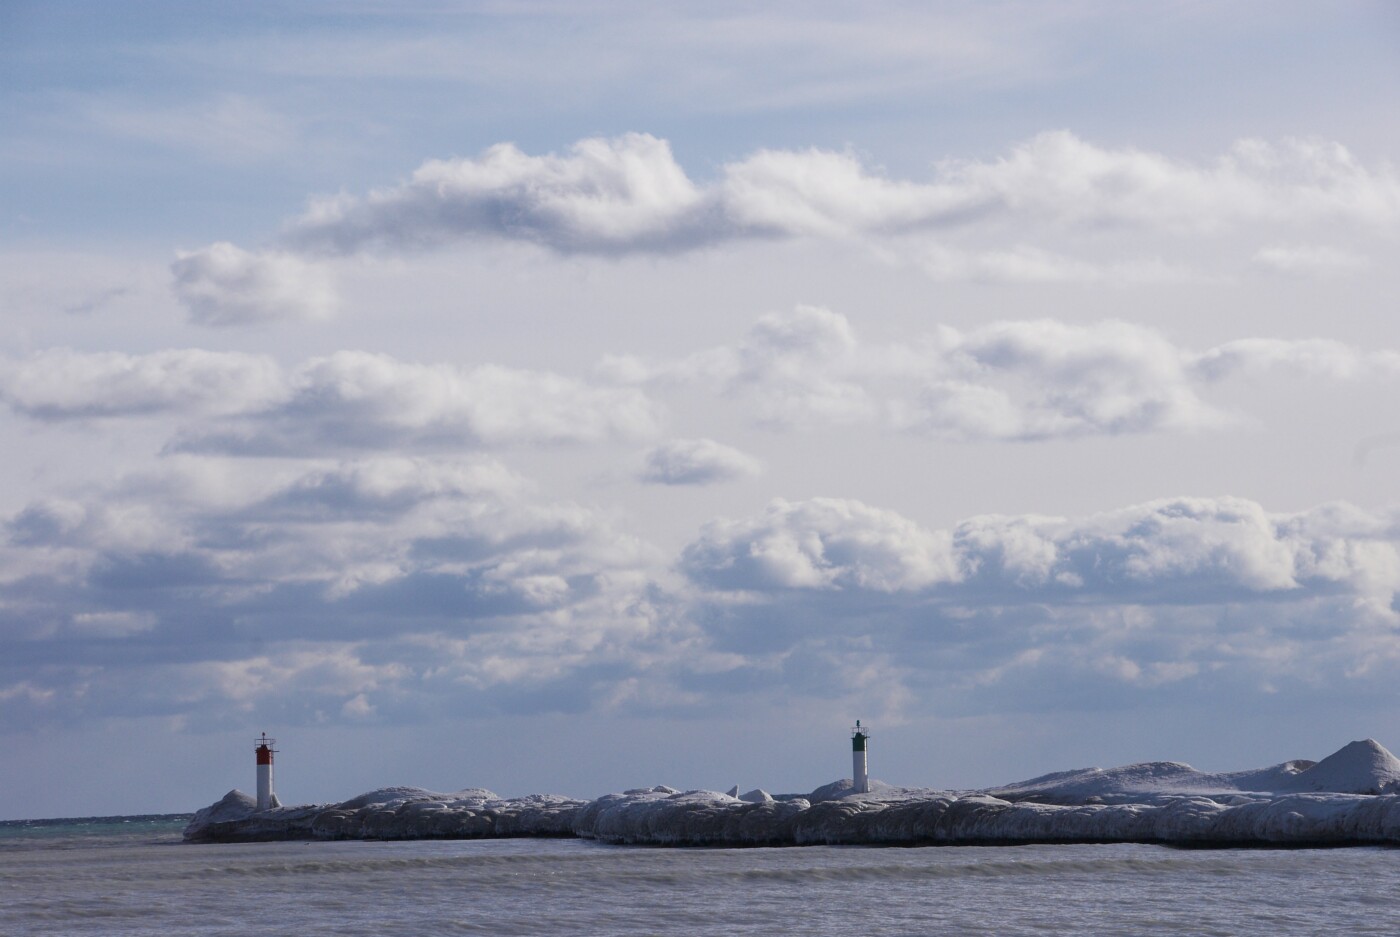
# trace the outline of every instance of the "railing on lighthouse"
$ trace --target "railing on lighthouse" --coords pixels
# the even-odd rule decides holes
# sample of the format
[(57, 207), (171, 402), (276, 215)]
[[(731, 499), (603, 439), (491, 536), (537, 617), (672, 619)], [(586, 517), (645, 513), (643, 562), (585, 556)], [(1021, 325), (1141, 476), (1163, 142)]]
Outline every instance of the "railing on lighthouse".
[(852, 731), (853, 775), (853, 790), (857, 793), (868, 793), (870, 789), (869, 782), (867, 753), (869, 733), (869, 728), (862, 726), (859, 719)]
[(273, 768), (276, 740), (268, 737), (264, 731), (255, 741), (257, 743), (255, 748), (257, 771), (257, 810), (269, 810), (274, 806), (273, 777)]

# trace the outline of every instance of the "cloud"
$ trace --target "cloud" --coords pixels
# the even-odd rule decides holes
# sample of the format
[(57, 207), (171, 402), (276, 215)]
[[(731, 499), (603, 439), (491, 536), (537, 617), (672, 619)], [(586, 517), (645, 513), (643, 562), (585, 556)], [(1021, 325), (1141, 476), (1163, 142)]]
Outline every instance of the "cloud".
[(1301, 223), (1308, 220), (1340, 219), (1369, 224), (1392, 225), (1400, 213), (1400, 179), (1389, 168), (1369, 171), (1341, 144), (1315, 139), (1288, 139), (1276, 144), (1256, 139), (1243, 139), (1211, 163), (1196, 165), (1132, 148), (1108, 149), (1091, 144), (1065, 131), (1045, 132), (1015, 147), (1008, 156), (994, 161), (948, 160), (938, 165), (942, 181), (1001, 213), (1079, 225), (1143, 225), (1194, 234), (1245, 222)]
[(1369, 267), (1369, 258), (1342, 249), (1320, 245), (1302, 245), (1298, 246), (1277, 246), (1261, 248), (1251, 258), (1258, 265), (1278, 272), (1303, 276), (1331, 277), (1354, 273)]
[(134, 291), (131, 287), (125, 286), (110, 287), (88, 295), (64, 306), (63, 310), (66, 314), (76, 316), (89, 316), (107, 307), (114, 302), (121, 299), (132, 295)]
[(49, 544), (61, 542), (84, 525), (88, 515), (87, 509), (80, 503), (68, 499), (46, 498), (33, 501), (9, 520), (5, 526), (12, 541), (22, 545)]
[(331, 468), (309, 470), (265, 499), (260, 506), (271, 515), (286, 518), (334, 520), (366, 519), (401, 514), (424, 503), (453, 501), (474, 496), (512, 496), (523, 492), (524, 481), (497, 460), (449, 461), (391, 456), (382, 456), (339, 463)]
[(296, 256), (281, 252), (249, 252), (227, 242), (219, 242), (195, 251), (179, 253), (171, 267), (175, 295), (186, 307), (190, 321), (196, 324), (216, 327), (241, 326), (291, 319), (324, 319), (335, 311), (337, 299), (330, 277), (323, 269)]
[(947, 530), (930, 529), (894, 512), (847, 500), (775, 501), (760, 515), (711, 522), (683, 552), (678, 567), (700, 591), (692, 601), (713, 650), (731, 661), (721, 675), (695, 677), (701, 685), (737, 685), (746, 679), (817, 696), (864, 672), (918, 710), (960, 715), (1152, 705), (1179, 706), (1267, 697), (1285, 686), (1300, 697), (1333, 692), (1344, 683), (1349, 694), (1387, 693), (1384, 673), (1399, 661), (1400, 527), (1394, 514), (1370, 514), (1340, 503), (1293, 514), (1273, 514), (1240, 498), (1172, 498), (1082, 517), (988, 516), (971, 518)]
[(557, 374), (484, 365), (473, 367), (405, 362), (383, 354), (342, 351), (285, 369), (266, 356), (184, 349), (135, 354), (50, 349), (17, 361), (0, 362), (0, 398), (16, 412), (44, 421), (172, 415), (200, 417), (177, 434), (172, 451), (230, 452), (284, 455), (414, 445), (430, 448), (471, 448), (513, 445), (589, 443), (652, 436), (661, 421), (661, 409), (639, 389), (594, 386)]
[(344, 351), (303, 363), (288, 376), (286, 396), (271, 406), (232, 417), (219, 426), (190, 429), (179, 436), (171, 446), (177, 451), (280, 455), (416, 446), (437, 449), (514, 445), (588, 443), (653, 434), (661, 418), (657, 406), (637, 389), (590, 386), (556, 374), (485, 365), (474, 368), (405, 362), (382, 354)]
[(645, 571), (659, 568), (657, 554), (587, 507), (539, 499), (528, 484), (493, 460), (385, 458), (306, 466), (263, 462), (246, 465), (236, 498), (223, 491), (197, 496), (206, 479), (181, 480), (179, 472), (203, 473), (202, 460), (184, 460), (163, 477), (128, 479), (76, 499), (32, 504), (10, 518), (0, 548), (0, 690), (31, 678), (38, 694), (16, 691), (0, 707), (22, 707), (33, 720), (179, 712), (216, 721), (233, 708), (304, 720), (374, 712), (386, 720), (405, 719), (470, 693), (478, 707), (510, 708), (509, 701), (476, 696), (497, 687), (538, 692), (532, 705), (554, 709), (591, 696), (600, 666), (620, 677), (636, 675), (660, 612), (650, 607)]
[(936, 245), (917, 253), (915, 263), (932, 279), (942, 282), (970, 281), (992, 283), (1062, 283), (1119, 284), (1167, 282), (1190, 279), (1189, 271), (1158, 261), (1135, 261), (1119, 263), (1095, 263), (1024, 245), (1002, 250), (970, 251)]
[(894, 232), (967, 220), (984, 209), (979, 195), (953, 186), (892, 180), (868, 172), (854, 156), (814, 149), (803, 151), (762, 150), (742, 161), (727, 165), (718, 198), (735, 230), (782, 236), (844, 236), (860, 232)]
[(854, 422), (868, 419), (875, 414), (874, 402), (855, 374), (856, 337), (847, 319), (822, 307), (800, 306), (789, 312), (763, 315), (736, 345), (718, 347), (670, 362), (649, 362), (633, 357), (617, 356), (605, 359), (598, 368), (603, 376), (620, 383), (693, 384), (706, 385), (726, 395), (745, 400), (759, 422), (775, 426), (788, 426)]
[(88, 612), (73, 615), (72, 622), (75, 631), (104, 637), (122, 638), (148, 631), (155, 626), (154, 616), (140, 613), (122, 612)]
[(857, 347), (854, 331), (844, 317), (819, 307), (800, 306), (788, 313), (762, 315), (735, 349), (711, 358), (712, 375), (722, 379), (730, 392), (747, 396), (756, 403), (758, 420), (776, 425), (799, 425), (815, 423), (849, 423), (867, 418), (874, 411), (868, 390), (842, 375), (843, 365), (851, 359)]
[(0, 398), (16, 411), (38, 419), (54, 420), (143, 415), (170, 412), (204, 413), (237, 412), (264, 405), (282, 394), (282, 371), (270, 357), (231, 352), (215, 352), (197, 349), (167, 350), (138, 355), (115, 352), (84, 353), (62, 348), (42, 351), (22, 360), (0, 363)]
[(853, 501), (821, 498), (796, 504), (776, 499), (760, 517), (737, 521), (719, 520), (707, 524), (700, 538), (685, 549), (680, 564), (688, 576), (708, 586), (732, 590), (853, 588), (888, 592), (922, 588), (958, 578), (949, 534), (926, 531), (901, 516)]
[(648, 451), (645, 456), (645, 464), (640, 477), (645, 482), (668, 485), (705, 485), (755, 476), (763, 469), (758, 461), (738, 450), (708, 439), (682, 439), (671, 441)]
[(287, 242), (300, 248), (344, 254), (372, 248), (420, 249), (467, 237), (485, 236), (535, 242), (563, 252), (606, 253), (669, 251), (696, 239), (706, 199), (674, 160), (667, 142), (635, 132), (613, 139), (592, 138), (576, 143), (567, 155), (529, 156), (510, 144), (497, 144), (475, 159), (429, 160), (403, 186), (371, 193), (362, 199), (345, 196), (316, 202), (286, 233)]
[(1280, 375), (1319, 380), (1390, 380), (1400, 375), (1400, 355), (1386, 350), (1366, 351), (1328, 340), (1239, 339), (1200, 352), (1177, 345), (1156, 330), (1113, 320), (1080, 325), (1048, 319), (999, 322), (964, 331), (945, 326), (890, 346), (862, 343), (845, 316), (818, 307), (799, 307), (789, 312), (763, 315), (740, 341), (666, 362), (614, 356), (600, 363), (600, 375), (620, 383), (664, 388), (669, 385), (696, 386), (741, 402), (758, 423), (787, 429), (860, 423), (955, 440), (1043, 440), (1140, 433), (1214, 430), (1234, 424), (1238, 417), (1212, 404), (1207, 397), (1214, 384), (1235, 376), (1274, 380)]
[(1338, 381), (1391, 379), (1400, 374), (1400, 353), (1385, 349), (1364, 351), (1337, 341), (1322, 339), (1285, 340), (1279, 339), (1252, 338), (1226, 342), (1199, 355), (1191, 365), (1193, 371), (1210, 381), (1238, 375), (1260, 378), (1271, 372), (1289, 373), (1303, 377)]
[[(1387, 228), (1400, 219), (1400, 179), (1390, 169), (1368, 169), (1340, 144), (1317, 140), (1241, 141), (1213, 162), (1192, 163), (1141, 150), (1097, 146), (1063, 130), (1039, 134), (995, 160), (947, 159), (937, 163), (932, 181), (895, 180), (867, 167), (851, 154), (819, 150), (763, 150), (724, 166), (718, 179), (705, 185), (693, 182), (675, 160), (667, 142), (642, 133), (578, 141), (566, 154), (527, 155), (511, 144), (497, 144), (478, 157), (427, 161), (406, 183), (358, 197), (345, 195), (318, 201), (286, 230), (283, 241), (296, 250), (348, 254), (369, 250), (412, 251), (477, 238), (532, 242), (566, 254), (661, 253), (755, 237), (880, 237), (997, 223), (1089, 230), (1127, 226), (1195, 237), (1244, 224), (1300, 224), (1332, 220)], [(1028, 247), (978, 255), (933, 253), (926, 263), (941, 277), (970, 266), (975, 274), (1038, 280), (1167, 276), (1172, 268), (1136, 261), (1105, 272)]]
[(585, 506), (539, 498), (532, 485), (494, 460), (391, 457), (315, 463), (251, 462), (236, 468), (242, 483), (230, 496), (201, 460), (177, 461), (167, 474), (31, 504), (8, 518), (0, 562), (0, 711), (34, 723), (162, 713), (211, 727), (257, 715), (297, 724), (369, 718), (392, 724), (431, 721), (468, 705), (484, 712), (600, 711), (615, 706), (682, 712), (775, 693), (819, 696), (851, 679), (895, 705), (962, 714), (1125, 704), (1154, 694), (1250, 696), (1346, 678), (1357, 693), (1381, 684), (1400, 653), (1395, 596), (1400, 587), (1400, 517), (1334, 504), (1285, 515), (1240, 498), (1171, 498), (1086, 516), (986, 515), (938, 530), (891, 510), (841, 498), (778, 499), (756, 515), (707, 523), (667, 570), (667, 558)]
[(781, 592), (794, 589), (833, 589), (876, 592), (905, 592), (958, 601), (973, 593), (1000, 603), (1101, 601), (1179, 604), (1291, 592), (1325, 594), (1346, 591), (1386, 609), (1400, 586), (1400, 530), (1391, 517), (1373, 517), (1347, 505), (1332, 505), (1295, 515), (1272, 515), (1245, 498), (1168, 498), (1085, 518), (983, 516), (971, 518), (949, 531), (930, 531), (901, 516), (849, 500), (776, 501), (755, 518), (713, 521), (683, 553), (681, 567), (693, 580), (710, 587), (734, 591)]
[(1219, 427), (1228, 417), (1201, 399), (1190, 381), (1183, 352), (1153, 330), (1114, 321), (1079, 327), (1048, 319), (996, 324), (965, 333), (944, 331), (932, 376), (914, 399), (898, 403), (896, 422), (909, 429), (967, 438), (1040, 439)]
[[(666, 413), (648, 391), (698, 387), (734, 404), (759, 424), (780, 430), (860, 424), (954, 440), (1046, 440), (1123, 434), (1214, 430), (1239, 419), (1208, 400), (1213, 388), (1230, 379), (1271, 380), (1388, 381), (1400, 376), (1400, 352), (1363, 350), (1331, 340), (1246, 338), (1198, 351), (1177, 345), (1155, 330), (1120, 322), (1072, 324), (1049, 319), (1001, 322), (966, 331), (945, 327), (889, 345), (862, 343), (846, 317), (815, 306), (761, 316), (740, 340), (669, 361), (614, 356), (601, 362), (593, 383), (543, 371), (402, 361), (387, 355), (344, 350), (285, 368), (263, 356), (189, 349), (133, 354), (52, 349), (0, 364), (0, 398), (16, 412), (41, 421), (177, 416), (185, 418), (167, 451), (282, 456), (337, 454), (397, 447), (428, 451), (608, 442), (656, 436)], [(732, 454), (670, 447), (650, 453), (646, 481), (687, 476), (683, 461), (709, 460), (714, 465), (694, 477), (748, 472)]]

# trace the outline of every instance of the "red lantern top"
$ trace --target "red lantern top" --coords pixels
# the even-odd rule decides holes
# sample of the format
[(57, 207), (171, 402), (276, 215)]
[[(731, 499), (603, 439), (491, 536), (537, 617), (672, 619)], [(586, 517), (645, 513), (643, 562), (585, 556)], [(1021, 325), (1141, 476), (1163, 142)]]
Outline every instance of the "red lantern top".
[(254, 740), (259, 744), (255, 749), (257, 765), (269, 765), (273, 764), (273, 755), (277, 749), (273, 748), (277, 740), (267, 737), (265, 731), (259, 738)]

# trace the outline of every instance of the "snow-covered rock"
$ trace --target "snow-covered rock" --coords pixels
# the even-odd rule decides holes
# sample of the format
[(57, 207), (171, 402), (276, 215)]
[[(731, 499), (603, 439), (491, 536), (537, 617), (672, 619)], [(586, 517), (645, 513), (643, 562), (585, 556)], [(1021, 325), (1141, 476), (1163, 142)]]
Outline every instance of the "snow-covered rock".
[(573, 813), (585, 802), (555, 795), (534, 795), (504, 800), (486, 789), (470, 788), (449, 794), (408, 787), (390, 787), (368, 792), (338, 804), (275, 808), (259, 812), (253, 799), (234, 790), (215, 805), (199, 811), (183, 833), (187, 842), (212, 842), (276, 840), (471, 838), (488, 838), (522, 836), (572, 836)]

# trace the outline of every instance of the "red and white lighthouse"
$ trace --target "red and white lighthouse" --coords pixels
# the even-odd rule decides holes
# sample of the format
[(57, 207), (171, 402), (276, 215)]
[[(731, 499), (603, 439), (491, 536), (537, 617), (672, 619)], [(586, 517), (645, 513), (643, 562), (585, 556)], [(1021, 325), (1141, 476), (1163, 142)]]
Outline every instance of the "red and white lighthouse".
[(273, 765), (276, 740), (266, 736), (265, 732), (254, 742), (258, 742), (255, 749), (257, 772), (257, 781), (256, 794), (258, 810), (267, 810), (277, 805), (273, 787)]

